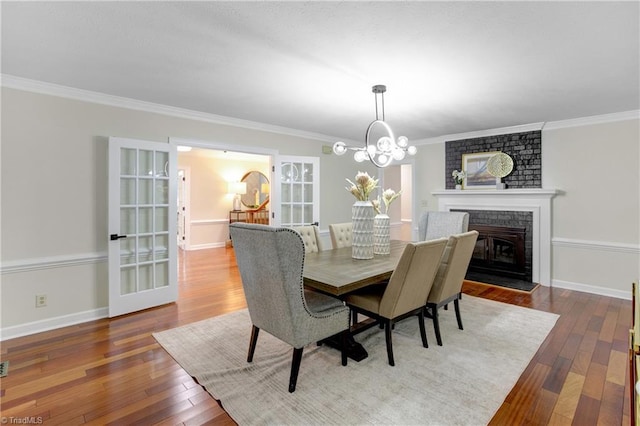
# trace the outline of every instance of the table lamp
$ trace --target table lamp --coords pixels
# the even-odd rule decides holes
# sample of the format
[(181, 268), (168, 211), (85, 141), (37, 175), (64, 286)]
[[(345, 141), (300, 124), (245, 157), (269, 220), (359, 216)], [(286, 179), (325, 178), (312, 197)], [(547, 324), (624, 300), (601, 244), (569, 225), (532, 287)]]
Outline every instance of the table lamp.
[(233, 210), (236, 211), (241, 210), (241, 195), (247, 194), (247, 186), (245, 182), (228, 182), (228, 192), (235, 195), (233, 201)]

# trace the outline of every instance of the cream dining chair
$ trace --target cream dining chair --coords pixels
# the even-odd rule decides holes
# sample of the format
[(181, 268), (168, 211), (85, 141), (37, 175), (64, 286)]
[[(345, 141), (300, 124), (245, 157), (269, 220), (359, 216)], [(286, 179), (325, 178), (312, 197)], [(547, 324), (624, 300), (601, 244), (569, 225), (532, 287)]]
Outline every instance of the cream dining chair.
[(303, 226), (293, 227), (294, 230), (299, 233), (303, 240), (306, 253), (310, 253), (322, 251), (324, 249), (319, 232), (319, 229), (317, 225), (305, 225)]
[(263, 330), (294, 347), (289, 383), (289, 392), (295, 391), (304, 346), (339, 334), (341, 338), (342, 365), (347, 365), (346, 343), (349, 331), (349, 310), (339, 299), (317, 292), (305, 290), (303, 283), (303, 271), (305, 254), (304, 245), (299, 233), (289, 228), (276, 228), (271, 226), (236, 222), (229, 226), (234, 245), (234, 250), (252, 324), (252, 330), (247, 360), (252, 363), (259, 332)]
[(442, 341), (439, 324), (438, 308), (444, 306), (453, 301), (459, 329), (463, 330), (459, 304), (462, 286), (475, 246), (478, 236), (478, 232), (474, 230), (464, 233), (450, 236), (437, 273), (435, 280), (428, 296), (426, 306), (433, 321), (437, 344), (442, 347)]
[(399, 320), (416, 315), (418, 316), (420, 330), (423, 346), (428, 347), (424, 321), (425, 304), (447, 243), (447, 239), (441, 239), (407, 244), (395, 269), (387, 285), (382, 284), (370, 286), (346, 295), (345, 301), (350, 308), (357, 313), (361, 313), (379, 321), (385, 330), (385, 334), (388, 362), (390, 366), (395, 366), (392, 344), (392, 332), (393, 324)]
[(352, 247), (352, 222), (348, 222), (346, 223), (330, 224), (329, 228), (332, 245), (334, 249), (345, 247)]

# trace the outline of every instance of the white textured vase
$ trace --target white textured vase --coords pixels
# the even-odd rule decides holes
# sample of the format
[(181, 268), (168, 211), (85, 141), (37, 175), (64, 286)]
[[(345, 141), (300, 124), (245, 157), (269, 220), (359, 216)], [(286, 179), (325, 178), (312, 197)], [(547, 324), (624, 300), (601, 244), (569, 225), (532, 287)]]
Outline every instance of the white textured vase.
[(456, 184), (455, 187), (456, 190), (460, 190), (462, 189), (462, 185), (460, 184)]
[(352, 257), (355, 259), (372, 259), (374, 256), (374, 210), (371, 201), (356, 201), (352, 208)]
[(374, 254), (386, 255), (390, 254), (390, 217), (386, 214), (377, 214), (374, 218)]

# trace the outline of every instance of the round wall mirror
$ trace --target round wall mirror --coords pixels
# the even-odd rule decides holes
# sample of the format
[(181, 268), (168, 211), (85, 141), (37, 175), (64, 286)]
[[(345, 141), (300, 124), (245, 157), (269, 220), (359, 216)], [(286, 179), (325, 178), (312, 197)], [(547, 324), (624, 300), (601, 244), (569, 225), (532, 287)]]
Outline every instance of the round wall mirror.
[(246, 193), (241, 196), (242, 203), (245, 207), (254, 209), (260, 206), (264, 202), (266, 201), (269, 196), (269, 180), (264, 174), (258, 171), (249, 171), (242, 177), (241, 181), (246, 183)]

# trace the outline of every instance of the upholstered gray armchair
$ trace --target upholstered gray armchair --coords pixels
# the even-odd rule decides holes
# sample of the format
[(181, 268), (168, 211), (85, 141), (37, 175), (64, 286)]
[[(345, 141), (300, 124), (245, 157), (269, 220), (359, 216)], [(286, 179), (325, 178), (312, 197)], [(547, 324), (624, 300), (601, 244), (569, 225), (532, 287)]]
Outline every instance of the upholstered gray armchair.
[(305, 225), (292, 228), (300, 234), (304, 243), (306, 253), (318, 252), (323, 250), (323, 246), (319, 232), (318, 226), (314, 225)]
[(252, 331), (247, 361), (252, 362), (258, 336), (261, 329), (293, 346), (294, 350), (288, 391), (294, 393), (304, 346), (337, 334), (342, 333), (342, 365), (347, 365), (347, 357), (345, 347), (349, 324), (349, 309), (338, 299), (317, 292), (305, 291), (303, 284), (303, 270), (305, 250), (300, 234), (289, 228), (278, 228), (262, 225), (236, 222), (230, 225), (230, 231), (234, 246), (235, 254), (252, 323)]
[(330, 224), (329, 227), (330, 235), (332, 243), (334, 249), (339, 248), (352, 246), (352, 222), (348, 222), (346, 223)]
[(469, 214), (465, 212), (435, 211), (429, 211), (422, 214), (419, 219), (418, 225), (419, 227), (418, 240), (422, 241), (446, 237), (447, 238), (451, 235), (463, 233), (468, 231), (469, 218)]

